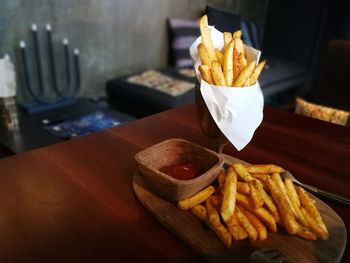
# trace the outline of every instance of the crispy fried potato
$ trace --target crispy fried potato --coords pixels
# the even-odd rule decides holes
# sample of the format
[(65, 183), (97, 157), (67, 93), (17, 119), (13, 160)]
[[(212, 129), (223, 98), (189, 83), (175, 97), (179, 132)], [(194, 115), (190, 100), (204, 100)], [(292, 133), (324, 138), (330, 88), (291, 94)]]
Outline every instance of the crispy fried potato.
[(244, 194), (249, 194), (250, 192), (250, 188), (248, 183), (244, 182), (237, 182), (237, 192)]
[(234, 87), (242, 87), (243, 85), (252, 73), (254, 69), (255, 65), (255, 61), (251, 62), (244, 68), (243, 69), (240, 73), (238, 77), (239, 78), (235, 78), (234, 85)]
[(250, 173), (250, 175), (256, 179), (261, 181), (263, 182), (267, 179), (269, 175), (265, 173)]
[(260, 62), (255, 68), (253, 72), (250, 76), (248, 80), (248, 82), (246, 86), (254, 85), (255, 84), (265, 65), (266, 61), (265, 59), (264, 61)]
[(232, 39), (232, 33), (230, 32), (224, 32), (223, 35), (224, 41), (224, 45), (223, 52), (231, 41)]
[(317, 238), (317, 236), (309, 229), (305, 227), (301, 227), (299, 231), (296, 234), (296, 235), (301, 237), (307, 240), (316, 240)]
[(211, 61), (215, 61), (216, 59), (215, 51), (213, 45), (211, 38), (211, 37), (208, 24), (208, 20), (207, 15), (205, 15), (201, 17), (199, 23), (200, 31), (203, 45), (205, 46), (207, 50)]
[(250, 174), (246, 168), (246, 167), (239, 163), (234, 163), (232, 165), (237, 173), (239, 177), (240, 178), (245, 182), (250, 182), (248, 181), (254, 180), (254, 179)]
[(295, 204), (299, 207), (301, 206), (299, 197), (296, 191), (295, 187), (291, 178), (290, 177), (286, 177), (284, 180), (284, 183), (286, 188), (289, 193), (291, 198)]
[(236, 38), (241, 39), (242, 33), (242, 31), (240, 30), (238, 30), (234, 32), (232, 36), (234, 38)]
[(226, 174), (224, 169), (220, 169), (222, 170), (220, 171), (217, 178), (218, 182), (219, 189), (221, 193), (222, 195), (224, 191), (224, 186), (225, 182)]
[(256, 229), (255, 228), (245, 215), (240, 208), (240, 206), (237, 206), (235, 210), (235, 215), (236, 215), (238, 220), (242, 226), (247, 232), (250, 239), (253, 240), (253, 241), (257, 239), (258, 234)]
[(282, 167), (272, 164), (260, 164), (256, 165), (246, 165), (246, 169), (247, 169), (249, 173), (263, 173), (267, 174), (274, 173), (281, 173), (285, 171)]
[(204, 189), (192, 196), (186, 199), (182, 200), (179, 201), (177, 205), (179, 209), (183, 210), (187, 210), (190, 209), (195, 206), (198, 205), (203, 202), (212, 195), (215, 191), (214, 187), (212, 186), (208, 186), (208, 187)]
[(203, 65), (199, 65), (198, 69), (201, 74), (201, 78), (207, 82), (209, 84), (214, 84), (214, 79), (213, 81), (211, 70), (209, 66)]
[(304, 189), (301, 187), (297, 187), (297, 192), (299, 196), (301, 204), (305, 209), (311, 217), (315, 219), (319, 227), (321, 228), (322, 232), (323, 239), (327, 239), (329, 236), (328, 230), (317, 208), (315, 204), (315, 200), (311, 199)]
[(206, 208), (202, 205), (197, 205), (192, 208), (191, 207), (191, 212), (195, 215), (200, 219), (203, 221), (206, 221), (207, 219), (207, 212)]
[(247, 66), (247, 61), (245, 55), (246, 55), (245, 48), (243, 42), (240, 37), (234, 37), (234, 41), (235, 49), (238, 51), (236, 52), (242, 55), (240, 57), (242, 61), (242, 69)]
[(285, 185), (282, 180), (279, 174), (277, 173), (273, 173), (271, 177), (272, 179), (277, 185), (285, 197), (296, 219), (304, 226), (306, 226), (306, 222), (297, 204), (292, 201), (291, 196)]
[(222, 70), (221, 65), (218, 61), (213, 61), (211, 65), (211, 69), (213, 80), (215, 85), (222, 86), (227, 86), (224, 75)]
[[(233, 53), (233, 70), (234, 80), (236, 81), (238, 78), (243, 68), (243, 54), (239, 52), (236, 48), (234, 48)], [(233, 41), (235, 42), (234, 39)]]
[(306, 208), (301, 207), (300, 209), (307, 223), (307, 225), (317, 236), (318, 237), (322, 239), (327, 239), (328, 237), (328, 233), (325, 233), (317, 222), (316, 219), (311, 216), (305, 209)]
[[(302, 225), (303, 226), (307, 226), (307, 223), (301, 211), (300, 210), (298, 203), (299, 199), (296, 192), (293, 184), (291, 180), (291, 178), (286, 178), (284, 181), (284, 187), (286, 192), (286, 196), (289, 200), (292, 207), (292, 209), (296, 218)], [(288, 184), (288, 188), (287, 186)]]
[[(208, 51), (204, 45), (202, 44), (204, 43), (200, 43), (197, 47), (198, 53), (201, 59), (202, 63), (202, 65), (205, 65), (210, 67), (213, 60), (210, 56)], [(216, 59), (216, 56), (215, 57)]]
[(224, 187), (223, 198), (220, 212), (222, 218), (225, 222), (228, 221), (234, 212), (235, 208), (236, 201), (237, 181), (237, 175), (235, 171), (231, 166), (227, 170)]
[(276, 221), (272, 215), (265, 208), (261, 207), (257, 209), (254, 209), (251, 203), (251, 200), (245, 195), (238, 193), (237, 192), (236, 199), (238, 204), (239, 204), (256, 215), (258, 218), (264, 222), (271, 232), (277, 232), (277, 228)]
[(292, 210), (286, 198), (280, 189), (277, 185), (274, 180), (268, 178), (265, 182), (279, 211), (280, 217), (283, 224), (288, 233), (292, 234), (296, 234), (300, 229), (300, 225), (297, 223)]
[(224, 58), (223, 54), (219, 49), (215, 48), (216, 57), (218, 61), (219, 61), (222, 66), (223, 63), (223, 58)]
[(220, 222), (220, 218), (219, 213), (212, 204), (209, 198), (205, 201), (208, 217), (208, 223), (210, 227), (217, 235), (228, 248), (231, 248), (232, 238), (231, 234), (224, 225)]
[(262, 197), (264, 201), (264, 203), (269, 211), (270, 211), (274, 218), (277, 223), (281, 222), (280, 221), (280, 219), (276, 205), (274, 203), (271, 198), (262, 187), (261, 191)]
[(257, 231), (258, 237), (259, 240), (263, 240), (267, 239), (267, 230), (265, 225), (261, 222), (259, 218), (249, 211), (244, 208), (240, 206), (240, 208), (243, 213), (251, 223)]
[(234, 79), (233, 72), (233, 55), (234, 43), (232, 40), (226, 47), (223, 55), (223, 70), (227, 86), (232, 86), (233, 84)]
[(250, 195), (254, 208), (256, 209), (262, 206), (263, 206), (264, 202), (262, 195), (261, 190), (259, 186), (257, 181), (256, 180), (252, 180), (248, 182), (250, 189)]
[(209, 198), (211, 202), (211, 203), (217, 211), (220, 211), (221, 206), (222, 202), (222, 200), (219, 196), (214, 194), (215, 195), (210, 196)]
[(233, 214), (230, 219), (226, 222), (227, 227), (229, 230), (232, 236), (235, 240), (242, 240), (247, 238), (248, 237), (248, 233), (246, 231), (240, 224), (235, 214)]

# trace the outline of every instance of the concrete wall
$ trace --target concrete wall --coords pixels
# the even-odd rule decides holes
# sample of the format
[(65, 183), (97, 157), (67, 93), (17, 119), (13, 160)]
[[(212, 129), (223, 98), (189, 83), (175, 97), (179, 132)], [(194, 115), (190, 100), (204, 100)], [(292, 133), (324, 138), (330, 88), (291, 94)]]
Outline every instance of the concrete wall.
[[(30, 26), (33, 22), (38, 25), (42, 39), (45, 40), (44, 28), (46, 23), (52, 24), (56, 51), (61, 66), (63, 62), (61, 41), (64, 36), (69, 38), (71, 48), (78, 47), (81, 53), (80, 59), (81, 63), (82, 85), (82, 96), (104, 95), (104, 86), (107, 79), (151, 67), (163, 67), (167, 62), (166, 17), (197, 18), (207, 3), (224, 10), (239, 12), (248, 12), (253, 13), (262, 8), (253, 0), (246, 1), (230, 0), (216, 0), (212, 1), (202, 0), (0, 0), (0, 57), (8, 52), (13, 60), (18, 60), (18, 41), (23, 39), (31, 43)], [(22, 99), (27, 97), (20, 92)], [(267, 3), (266, 2), (258, 0), (257, 2)], [(46, 60), (43, 65), (47, 67)], [(19, 81), (18, 86), (23, 85)], [(42, 47), (46, 46), (44, 41)]]

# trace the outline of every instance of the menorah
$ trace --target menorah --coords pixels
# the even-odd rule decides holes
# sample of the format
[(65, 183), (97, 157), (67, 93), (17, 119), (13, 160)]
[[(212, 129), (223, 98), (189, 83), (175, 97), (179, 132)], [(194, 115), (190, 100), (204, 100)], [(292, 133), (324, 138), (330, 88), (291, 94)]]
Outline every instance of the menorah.
[[(34, 113), (48, 110), (73, 104), (77, 102), (76, 95), (79, 93), (81, 85), (79, 59), (79, 51), (76, 47), (73, 52), (73, 75), (72, 77), (69, 55), (69, 42), (67, 38), (63, 38), (62, 42), (64, 54), (65, 80), (65, 84), (63, 88), (59, 87), (57, 72), (57, 66), (58, 64), (55, 58), (54, 46), (52, 38), (52, 28), (50, 24), (46, 24), (47, 46), (49, 71), (51, 78), (51, 87), (44, 83), (42, 58), (41, 57), (42, 54), (40, 49), (37, 26), (34, 23), (31, 28), (32, 33), (34, 54), (37, 76), (37, 88), (34, 90), (31, 71), (29, 70), (27, 54), (27, 47), (25, 41), (21, 40), (19, 44), (21, 62), (24, 81), (24, 88), (33, 101), (32, 103), (22, 105), (28, 113)], [(49, 89), (54, 90), (54, 97), (50, 96), (47, 96)]]

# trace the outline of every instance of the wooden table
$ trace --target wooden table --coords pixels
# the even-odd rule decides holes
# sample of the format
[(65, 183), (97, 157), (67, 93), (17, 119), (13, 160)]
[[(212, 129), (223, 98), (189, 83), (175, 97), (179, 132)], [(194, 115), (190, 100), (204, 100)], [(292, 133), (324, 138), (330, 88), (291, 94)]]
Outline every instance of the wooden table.
[[(0, 160), (0, 262), (7, 262), (202, 262), (201, 258), (158, 223), (137, 200), (132, 190), (132, 181), (135, 170), (134, 155), (142, 149), (168, 138), (180, 137), (208, 147), (210, 143), (202, 134), (197, 124), (194, 106), (189, 105), (125, 124), (96, 134), (53, 145)], [(350, 165), (350, 129), (300, 116), (284, 111), (266, 108), (263, 122), (249, 145), (239, 153), (231, 145), (225, 148), (226, 153), (252, 163), (276, 163), (288, 169), (305, 182), (350, 197), (348, 189)], [(350, 209), (330, 202), (328, 204), (340, 215), (348, 228), (350, 227)], [(349, 245), (345, 251), (343, 262), (349, 262), (350, 257)]]

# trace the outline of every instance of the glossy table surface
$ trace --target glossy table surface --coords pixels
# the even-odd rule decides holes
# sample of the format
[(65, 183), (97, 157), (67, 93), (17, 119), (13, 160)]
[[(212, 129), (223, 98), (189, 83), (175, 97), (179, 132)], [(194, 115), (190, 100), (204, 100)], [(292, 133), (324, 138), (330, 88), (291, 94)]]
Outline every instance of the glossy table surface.
[[(104, 131), (6, 158), (0, 160), (0, 262), (196, 262), (204, 262), (199, 256), (159, 224), (138, 201), (132, 190), (132, 181), (135, 170), (134, 156), (138, 151), (168, 138), (183, 138), (210, 148), (210, 143), (201, 132), (197, 124), (196, 114), (194, 105), (189, 105), (135, 121)], [(350, 197), (348, 189), (350, 172), (350, 129), (297, 115), (286, 111), (265, 108), (264, 119), (249, 145), (238, 153), (231, 145), (225, 147), (224, 152), (251, 163), (274, 163), (282, 166), (306, 183)], [(347, 228), (350, 229), (350, 208), (327, 202), (342, 218)], [(350, 252), (348, 244), (342, 262), (350, 262)]]

